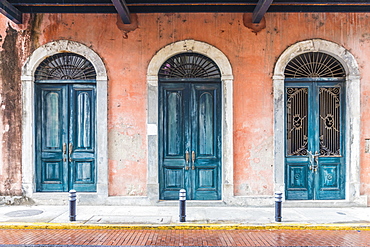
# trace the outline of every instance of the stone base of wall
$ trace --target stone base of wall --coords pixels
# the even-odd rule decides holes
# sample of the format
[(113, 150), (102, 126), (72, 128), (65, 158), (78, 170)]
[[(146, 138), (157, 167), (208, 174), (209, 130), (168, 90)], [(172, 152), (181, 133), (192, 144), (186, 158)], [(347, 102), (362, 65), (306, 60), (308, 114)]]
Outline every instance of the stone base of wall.
[[(178, 200), (165, 201), (159, 200), (152, 200), (148, 197), (142, 196), (110, 196), (106, 197), (95, 193), (77, 193), (77, 201), (78, 205), (95, 205), (118, 206), (166, 206), (178, 206)], [(213, 206), (231, 206), (254, 207), (273, 207), (275, 204), (275, 200), (274, 196), (234, 196), (226, 200), (206, 201), (187, 201), (187, 205), (192, 206), (212, 207)], [(309, 201), (305, 200), (289, 201), (283, 201), (283, 207), (295, 207), (299, 208), (304, 207), (313, 207), (311, 208), (320, 207), (367, 207), (367, 196), (361, 196), (353, 200), (321, 200)], [(68, 205), (69, 199), (69, 193), (34, 193), (32, 198), (34, 203), (38, 205)]]
[(35, 204), (34, 200), (28, 197), (22, 196), (0, 196), (0, 205), (33, 205)]

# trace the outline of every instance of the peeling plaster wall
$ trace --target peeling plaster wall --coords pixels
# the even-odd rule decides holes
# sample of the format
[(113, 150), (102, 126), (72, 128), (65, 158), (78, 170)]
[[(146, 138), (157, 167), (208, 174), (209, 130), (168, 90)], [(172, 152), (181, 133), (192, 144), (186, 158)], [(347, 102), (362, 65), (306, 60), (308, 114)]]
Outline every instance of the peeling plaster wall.
[(0, 52), (0, 123), (1, 130), (0, 135), (1, 144), (0, 145), (0, 195), (5, 196), (17, 196), (22, 195), (21, 182), (21, 134), (22, 112), (20, 93), (21, 89), (20, 82), (20, 77), (21, 51), (19, 43), (19, 36), (21, 32), (16, 28), (2, 20), (1, 23), (4, 28), (0, 32), (0, 43), (1, 47)]
[[(12, 193), (19, 194), (21, 189), (20, 152), (20, 138), (21, 108), (19, 97), (19, 72), (23, 61), (36, 48), (51, 41), (62, 39), (77, 41), (86, 45), (99, 54), (106, 66), (109, 80), (108, 85), (109, 196), (136, 196), (147, 195), (147, 146), (146, 120), (147, 100), (146, 75), (148, 64), (157, 51), (169, 44), (180, 40), (193, 39), (208, 43), (222, 51), (230, 61), (234, 75), (234, 192), (235, 196), (249, 196), (272, 195), (274, 190), (273, 165), (273, 95), (272, 76), (275, 63), (282, 52), (291, 45), (303, 40), (318, 38), (332, 41), (346, 48), (355, 56), (360, 67), (362, 96), (361, 101), (362, 120), (361, 149), (361, 194), (370, 195), (370, 153), (365, 152), (365, 139), (370, 139), (370, 59), (370, 15), (363, 13), (322, 13), (318, 14), (304, 13), (269, 13), (265, 15), (264, 24), (258, 27), (248, 23), (249, 17), (240, 13), (220, 14), (192, 14), (138, 14), (135, 24), (126, 28), (115, 15), (101, 14), (49, 14), (26, 16), (26, 24), (12, 27), (7, 34), (9, 20), (0, 16), (0, 29), (2, 52), (0, 95), (2, 103), (1, 107), (1, 154), (2, 166), (0, 170), (0, 192), (4, 194), (8, 193), (5, 184), (12, 179)], [(13, 58), (16, 62), (4, 62), (3, 56)], [(9, 42), (12, 46), (5, 46), (5, 41)], [(4, 69), (13, 71), (5, 74)]]

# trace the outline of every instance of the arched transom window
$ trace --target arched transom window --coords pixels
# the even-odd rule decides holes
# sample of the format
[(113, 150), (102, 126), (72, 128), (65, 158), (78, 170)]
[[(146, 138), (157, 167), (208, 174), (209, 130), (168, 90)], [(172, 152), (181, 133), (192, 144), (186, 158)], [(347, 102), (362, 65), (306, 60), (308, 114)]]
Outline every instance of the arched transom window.
[(96, 80), (96, 72), (93, 65), (87, 59), (80, 55), (73, 53), (59, 53), (45, 59), (38, 67), (35, 73), (35, 81), (48, 80)]
[(158, 74), (160, 79), (173, 79), (177, 78), (179, 79), (192, 78), (215, 79), (221, 79), (221, 74), (219, 69), (215, 62), (203, 55), (195, 53), (181, 53), (183, 54), (176, 55), (170, 58), (162, 64)]
[(284, 73), (286, 78), (310, 78), (333, 77), (345, 77), (345, 71), (343, 67), (339, 61), (333, 57), (325, 53), (317, 52), (307, 52), (309, 53), (304, 53), (292, 59), (288, 64), (285, 69)]

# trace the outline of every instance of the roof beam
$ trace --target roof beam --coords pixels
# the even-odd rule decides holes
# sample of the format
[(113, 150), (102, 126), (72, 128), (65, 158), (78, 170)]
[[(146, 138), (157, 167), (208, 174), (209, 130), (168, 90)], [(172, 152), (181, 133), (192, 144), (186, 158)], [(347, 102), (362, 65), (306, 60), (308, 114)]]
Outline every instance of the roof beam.
[(252, 21), (254, 23), (259, 23), (262, 19), (265, 14), (270, 6), (272, 4), (273, 0), (259, 0), (253, 12)]
[(126, 0), (111, 0), (115, 7), (122, 20), (124, 24), (131, 24), (130, 13), (125, 1)]
[(22, 12), (21, 12), (10, 3), (8, 1), (4, 0), (0, 0), (0, 12), (15, 23), (18, 24), (22, 24)]

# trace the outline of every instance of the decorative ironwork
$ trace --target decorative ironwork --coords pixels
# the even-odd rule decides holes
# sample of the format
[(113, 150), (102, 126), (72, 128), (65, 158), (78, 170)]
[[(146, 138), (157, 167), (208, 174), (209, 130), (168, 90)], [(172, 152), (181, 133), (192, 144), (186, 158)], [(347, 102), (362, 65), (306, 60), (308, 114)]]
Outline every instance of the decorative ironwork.
[(162, 64), (158, 74), (159, 78), (177, 78), (181, 79), (186, 78), (221, 78), (221, 74), (219, 69), (217, 65), (212, 60), (205, 56), (200, 54), (194, 53), (181, 53), (183, 54), (176, 55), (170, 58)]
[(286, 105), (287, 109), (287, 116), (286, 114), (287, 122), (287, 155), (307, 155), (308, 139), (308, 125), (307, 118), (308, 110), (307, 106), (308, 100), (308, 88), (287, 88), (287, 101)]
[(318, 52), (307, 52), (309, 53), (304, 53), (294, 58), (290, 61), (286, 67), (285, 72), (285, 77), (290, 78), (304, 78), (333, 77), (345, 77), (345, 71), (343, 67), (339, 61), (333, 57), (327, 54)]
[(340, 114), (341, 110), (340, 103), (340, 87), (321, 87), (319, 92), (320, 114), (320, 134), (319, 132), (320, 140), (320, 155), (325, 156), (331, 156), (340, 155), (340, 120), (341, 116)]
[(35, 81), (48, 80), (96, 80), (96, 73), (93, 65), (85, 58), (77, 54), (71, 53), (59, 53), (45, 59), (38, 67), (35, 73)]

